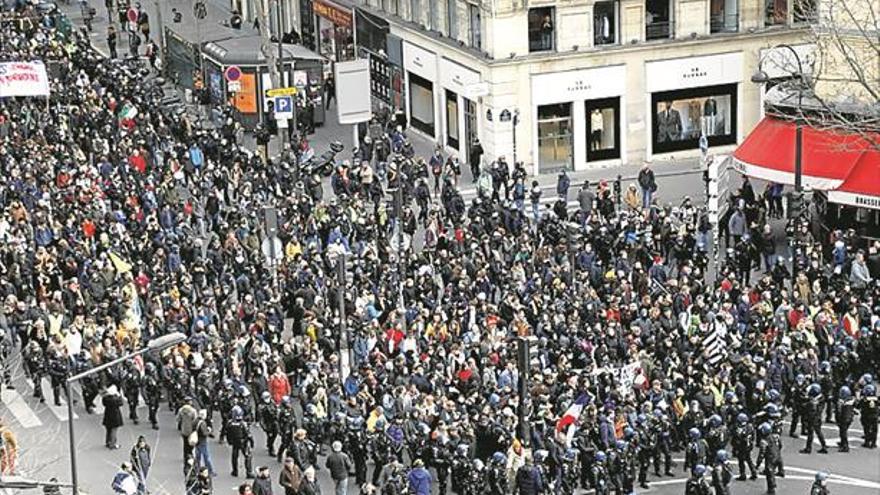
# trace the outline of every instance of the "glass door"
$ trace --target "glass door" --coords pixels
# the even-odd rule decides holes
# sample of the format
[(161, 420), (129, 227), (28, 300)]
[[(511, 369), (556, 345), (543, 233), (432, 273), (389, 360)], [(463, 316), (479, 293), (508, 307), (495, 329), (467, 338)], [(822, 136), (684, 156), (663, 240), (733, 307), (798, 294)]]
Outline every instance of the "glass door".
[(561, 169), (571, 169), (573, 164), (572, 128), (571, 117), (571, 104), (566, 104), (540, 106), (538, 110), (538, 135), (539, 169), (540, 173), (555, 171)]
[(477, 137), (476, 105), (473, 101), (466, 98), (462, 98), (464, 109), (464, 145), (465, 151), (464, 156), (469, 158), (471, 145)]
[(458, 120), (459, 114), (458, 101), (458, 97), (456, 93), (449, 90), (445, 90), (446, 106), (446, 144), (455, 149), (459, 149), (459, 124)]

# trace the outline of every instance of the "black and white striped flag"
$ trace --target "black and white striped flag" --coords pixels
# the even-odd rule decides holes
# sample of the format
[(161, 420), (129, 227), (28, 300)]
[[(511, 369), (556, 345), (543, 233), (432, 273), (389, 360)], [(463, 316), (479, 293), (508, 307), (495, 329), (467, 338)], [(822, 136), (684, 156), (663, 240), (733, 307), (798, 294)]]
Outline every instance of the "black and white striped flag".
[(709, 324), (706, 332), (703, 337), (702, 342), (702, 352), (705, 360), (713, 366), (725, 358), (727, 354), (727, 329), (723, 321), (715, 320)]

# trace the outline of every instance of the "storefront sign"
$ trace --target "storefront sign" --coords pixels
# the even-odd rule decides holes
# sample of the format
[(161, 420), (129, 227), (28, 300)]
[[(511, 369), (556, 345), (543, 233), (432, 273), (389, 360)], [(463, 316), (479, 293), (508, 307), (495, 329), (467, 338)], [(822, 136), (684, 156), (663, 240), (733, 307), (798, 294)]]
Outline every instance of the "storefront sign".
[(735, 52), (716, 55), (681, 58), (650, 62), (646, 62), (646, 85), (648, 93), (735, 83), (743, 81), (743, 59), (742, 52)]
[(404, 69), (430, 81), (436, 81), (437, 77), (437, 63), (435, 54), (405, 41), (404, 46)]
[(0, 63), (0, 97), (27, 96), (49, 96), (49, 85), (46, 67), (42, 61), (35, 61), (33, 62), (16, 62)]
[(827, 196), (828, 201), (833, 203), (853, 206), (862, 208), (875, 209), (880, 210), (880, 197), (853, 193), (841, 191), (828, 191)]
[(590, 69), (541, 74), (532, 76), (532, 92), (533, 104), (539, 105), (596, 99), (623, 95), (626, 87), (626, 65), (617, 65)]
[(480, 74), (446, 58), (442, 58), (440, 64), (441, 85), (446, 88), (460, 94), (466, 93), (469, 86), (479, 84), (480, 80)]
[(351, 28), (353, 26), (352, 15), (350, 11), (323, 0), (313, 0), (313, 10), (315, 14), (331, 21), (334, 25)]

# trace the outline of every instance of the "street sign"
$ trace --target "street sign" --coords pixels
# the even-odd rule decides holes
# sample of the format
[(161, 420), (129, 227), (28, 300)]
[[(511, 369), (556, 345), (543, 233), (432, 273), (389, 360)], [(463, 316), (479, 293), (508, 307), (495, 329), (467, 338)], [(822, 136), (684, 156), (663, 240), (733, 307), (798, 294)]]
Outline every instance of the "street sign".
[(235, 81), (229, 81), (227, 84), (227, 88), (228, 92), (236, 93), (240, 91), (241, 91), (241, 82), (237, 80)]
[(276, 120), (285, 120), (293, 118), (293, 100), (291, 96), (278, 96), (274, 98), (274, 114)]
[(286, 87), (284, 88), (270, 89), (265, 91), (267, 98), (274, 98), (282, 96), (294, 96), (297, 92), (297, 87)]
[(267, 264), (274, 266), (278, 264), (283, 254), (283, 246), (281, 240), (277, 237), (270, 237), (264, 238), (261, 244), (261, 249), (262, 253), (266, 259)]
[(717, 223), (725, 214), (729, 206), (730, 186), (730, 174), (732, 158), (728, 155), (714, 155), (707, 158), (708, 174), (708, 209), (710, 222)]
[(138, 19), (138, 11), (134, 8), (129, 8), (126, 13), (126, 17), (130, 23), (136, 23)]
[(241, 69), (237, 66), (233, 65), (227, 67), (224, 72), (224, 75), (228, 83), (229, 82), (235, 82), (240, 80), (241, 76)]
[(207, 15), (207, 10), (205, 2), (200, 0), (193, 3), (193, 13), (194, 17), (198, 20), (204, 20)]

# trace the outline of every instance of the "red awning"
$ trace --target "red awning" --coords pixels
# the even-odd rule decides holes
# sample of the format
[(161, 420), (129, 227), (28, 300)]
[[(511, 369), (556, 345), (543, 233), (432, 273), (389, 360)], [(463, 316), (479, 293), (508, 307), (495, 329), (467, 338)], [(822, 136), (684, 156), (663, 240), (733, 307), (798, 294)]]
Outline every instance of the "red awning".
[(880, 151), (872, 149), (864, 152), (856, 165), (841, 186), (836, 190), (828, 192), (828, 200), (835, 203), (844, 204), (865, 208), (880, 209)]
[[(858, 175), (864, 173), (873, 178), (869, 184), (863, 184), (860, 180), (857, 187), (863, 187), (863, 193), (880, 196), (880, 183), (877, 179), (880, 154), (872, 145), (861, 136), (804, 126), (802, 144), (802, 184), (814, 190), (836, 190), (849, 183), (851, 174), (855, 178), (854, 170), (859, 167)], [(769, 117), (765, 117), (738, 148), (733, 155), (739, 170), (748, 176), (783, 184), (794, 184), (795, 141), (796, 127), (794, 122)]]

